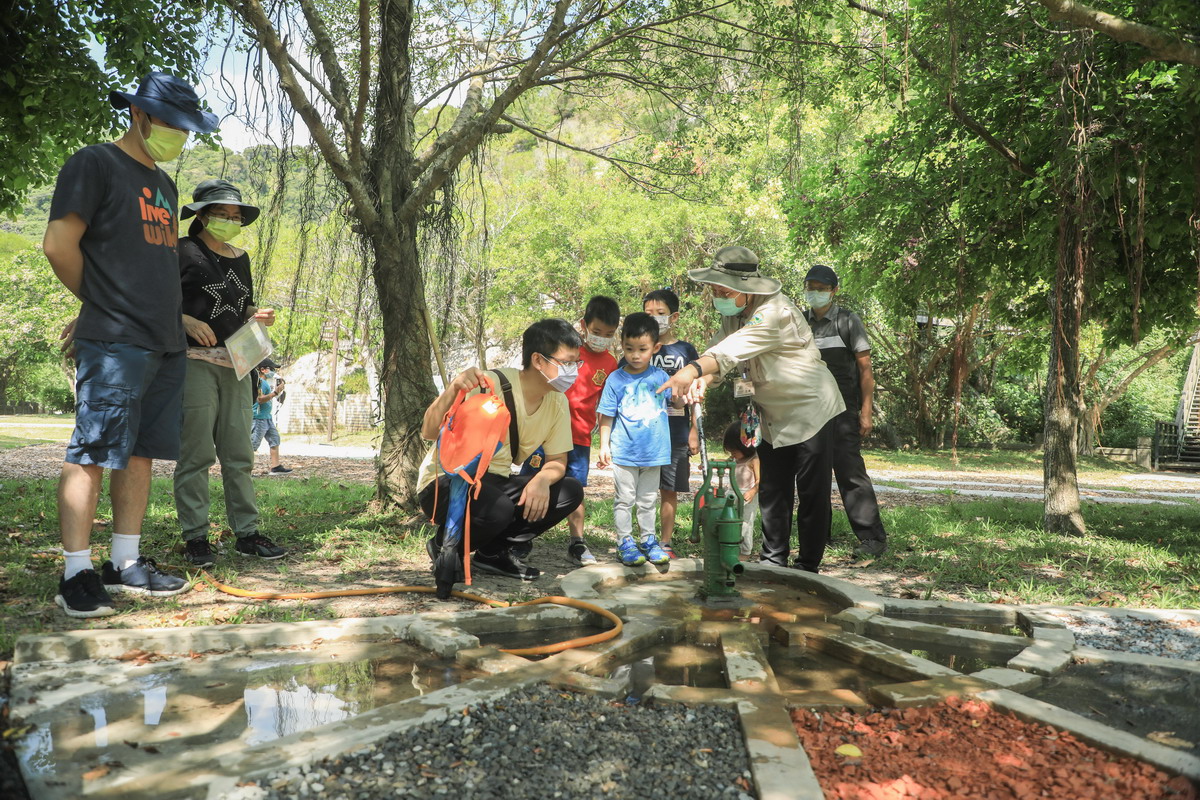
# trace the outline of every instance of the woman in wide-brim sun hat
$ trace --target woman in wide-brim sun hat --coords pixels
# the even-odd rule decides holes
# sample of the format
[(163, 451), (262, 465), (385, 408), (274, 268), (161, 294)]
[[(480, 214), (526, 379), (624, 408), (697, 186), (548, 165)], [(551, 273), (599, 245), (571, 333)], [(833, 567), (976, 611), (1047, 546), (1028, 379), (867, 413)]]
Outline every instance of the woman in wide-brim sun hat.
[(207, 535), (210, 527), (209, 471), (215, 460), (220, 462), (228, 523), (236, 538), (235, 549), (240, 554), (271, 559), (281, 558), (286, 552), (259, 532), (259, 517), (252, 478), (251, 409), (260, 377), (254, 372), (239, 380), (224, 341), (253, 318), (268, 326), (274, 323), (274, 310), (257, 308), (248, 253), (231, 243), (244, 227), (256, 221), (261, 209), (243, 201), (240, 190), (226, 180), (204, 180), (195, 189), (192, 202), (182, 207), (180, 219), (195, 217), (179, 244), (184, 324), (188, 344), (180, 456), (174, 474), (174, 495), (188, 562), (197, 567), (211, 566), (216, 561)]
[(788, 567), (791, 550), (792, 511), (795, 503), (800, 553), (792, 566), (817, 573), (830, 533), (832, 422), (845, 408), (835, 380), (824, 363), (803, 313), (782, 293), (780, 280), (761, 274), (757, 254), (742, 246), (728, 246), (716, 251), (711, 267), (689, 270), (689, 278), (710, 288), (714, 308), (722, 315), (721, 327), (700, 357), (679, 371), (663, 386), (677, 392), (701, 394), (702, 387), (732, 373), (738, 387), (739, 402), (749, 402), (761, 418), (761, 442), (758, 447), (762, 477), (759, 495), (763, 524), (762, 563)]

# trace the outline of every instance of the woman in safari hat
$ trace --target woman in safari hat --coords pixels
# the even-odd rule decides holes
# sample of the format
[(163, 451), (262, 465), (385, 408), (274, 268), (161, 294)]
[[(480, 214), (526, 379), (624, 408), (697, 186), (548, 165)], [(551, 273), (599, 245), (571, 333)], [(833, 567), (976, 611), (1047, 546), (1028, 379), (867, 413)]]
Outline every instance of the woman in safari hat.
[(791, 546), (791, 512), (798, 496), (797, 523), (800, 550), (793, 567), (817, 573), (831, 529), (831, 466), (830, 455), (832, 422), (845, 408), (835, 380), (823, 362), (804, 315), (781, 291), (780, 281), (760, 274), (758, 257), (747, 248), (728, 245), (715, 253), (713, 267), (689, 270), (689, 278), (712, 289), (713, 306), (722, 316), (721, 328), (704, 354), (679, 371), (663, 386), (677, 392), (702, 394), (703, 386), (733, 372), (735, 396), (761, 417), (761, 441), (758, 446), (762, 477), (759, 494), (763, 525), (762, 562), (787, 567)]
[(188, 343), (180, 454), (174, 474), (175, 500), (188, 562), (199, 568), (216, 563), (207, 535), (209, 528), (209, 468), (219, 459), (229, 526), (237, 537), (235, 549), (239, 554), (268, 559), (280, 559), (286, 551), (261, 534), (252, 478), (251, 419), (252, 387), (259, 377), (253, 373), (238, 380), (225, 340), (252, 319), (272, 326), (275, 311), (256, 307), (248, 253), (232, 244), (243, 228), (258, 219), (260, 208), (243, 202), (241, 192), (225, 180), (205, 180), (196, 187), (192, 203), (182, 206), (180, 219), (195, 217), (179, 246), (183, 318)]

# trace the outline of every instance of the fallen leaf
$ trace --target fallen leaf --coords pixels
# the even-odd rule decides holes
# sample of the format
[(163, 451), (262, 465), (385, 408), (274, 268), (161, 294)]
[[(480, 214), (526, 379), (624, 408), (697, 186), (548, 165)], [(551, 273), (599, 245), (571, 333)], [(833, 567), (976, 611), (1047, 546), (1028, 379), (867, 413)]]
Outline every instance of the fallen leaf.
[(835, 753), (852, 758), (860, 758), (863, 754), (860, 748), (852, 744), (844, 744), (835, 749)]
[(101, 765), (93, 769), (83, 773), (82, 777), (84, 781), (96, 780), (105, 776), (112, 770), (107, 764), (101, 764)]
[(1147, 734), (1146, 738), (1163, 745), (1185, 749), (1190, 749), (1194, 747), (1193, 743), (1176, 736), (1174, 731), (1154, 731)]
[(139, 649), (135, 649), (126, 652), (116, 657), (116, 660), (121, 661), (132, 661), (145, 658), (149, 655), (146, 651)]

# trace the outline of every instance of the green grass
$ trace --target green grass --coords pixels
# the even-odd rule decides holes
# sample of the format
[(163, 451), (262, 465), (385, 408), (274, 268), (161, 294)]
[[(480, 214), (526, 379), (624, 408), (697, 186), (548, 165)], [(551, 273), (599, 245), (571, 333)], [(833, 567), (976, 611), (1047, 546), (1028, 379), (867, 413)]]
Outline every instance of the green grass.
[[(376, 565), (423, 554), (423, 537), (414, 535), (422, 526), (395, 515), (369, 511), (372, 486), (320, 480), (260, 480), (255, 480), (263, 533), (291, 548), (293, 556), (276, 567), (289, 585), (301, 590), (312, 588), (304, 579), (306, 564), (336, 565), (342, 580), (366, 580), (381, 576)], [(61, 567), (55, 480), (3, 480), (0, 492), (0, 659), (11, 653), (16, 636), (53, 629), (61, 613), (52, 604)], [(142, 551), (165, 565), (183, 565), (182, 557), (171, 553), (180, 541), (170, 479), (154, 479), (143, 529)], [(283, 602), (276, 604), (265, 603), (254, 608), (252, 621), (291, 621), (316, 617), (303, 603)], [(98, 564), (107, 558), (110, 538), (107, 530), (93, 536), (93, 559)], [(239, 578), (231, 560), (224, 560), (211, 572), (217, 579), (237, 585)], [(223, 521), (225, 508), (219, 480), (211, 483), (213, 500), (211, 519)], [(112, 519), (106, 486), (96, 515), (99, 520)], [(191, 624), (233, 620), (198, 617)], [(154, 599), (159, 610), (169, 607)]]
[[(883, 518), (891, 537), (891, 548), (870, 567), (902, 574), (918, 597), (940, 598), (950, 594), (988, 602), (1076, 604), (1104, 603), (1145, 607), (1200, 608), (1200, 535), (1195, 506), (1087, 505), (1088, 535), (1078, 538), (1051, 535), (1042, 530), (1040, 502), (988, 501), (884, 509)], [(317, 588), (309, 566), (322, 566), (326, 580), (351, 583), (388, 579), (386, 566), (407, 560), (422, 562), (428, 527), (420, 521), (371, 510), (372, 486), (317, 480), (256, 480), (263, 532), (292, 549), (292, 557), (273, 566), (282, 585), (300, 590)], [(0, 492), (0, 660), (11, 653), (16, 636), (64, 628), (64, 619), (52, 603), (61, 569), (54, 480), (3, 480)], [(320, 602), (281, 602), (242, 606), (223, 605), (172, 624), (285, 621), (327, 618), (337, 613)], [(184, 563), (172, 550), (180, 541), (169, 479), (154, 479), (144, 532), (143, 551), (168, 565)], [(611, 501), (587, 502), (585, 537), (603, 562), (613, 545)], [(834, 512), (834, 542), (827, 554), (827, 564), (845, 563), (853, 540), (844, 513)], [(680, 504), (673, 544), (681, 556), (698, 555), (700, 547), (687, 542), (692, 506)], [(542, 537), (538, 547), (566, 549), (568, 535), (564, 524)], [(212, 573), (228, 583), (240, 583), (233, 561), (224, 560)], [(214, 521), (225, 518), (219, 481), (212, 484)], [(94, 536), (96, 563), (107, 558), (108, 532)], [(178, 600), (153, 600), (156, 613), (169, 613)], [(103, 498), (97, 517), (111, 518), (107, 500)], [(511, 600), (525, 599), (517, 585)], [(103, 624), (123, 624), (116, 617)]]
[[(875, 562), (881, 568), (917, 577), (916, 590), (921, 597), (952, 593), (982, 602), (1125, 605), (1139, 607), (1194, 608), (1200, 605), (1200, 534), (1194, 506), (1090, 505), (1084, 510), (1088, 533), (1080, 538), (1049, 534), (1042, 528), (1042, 504), (1033, 502), (993, 501), (940, 504), (926, 507), (902, 507), (885, 510), (882, 517), (890, 535), (890, 550)], [(848, 555), (853, 538), (844, 514), (834, 512), (834, 545), (826, 558)]]
[(68, 415), (0, 415), (0, 449), (9, 449), (29, 445), (60, 443), (65, 444), (70, 438), (73, 428), (74, 418)]

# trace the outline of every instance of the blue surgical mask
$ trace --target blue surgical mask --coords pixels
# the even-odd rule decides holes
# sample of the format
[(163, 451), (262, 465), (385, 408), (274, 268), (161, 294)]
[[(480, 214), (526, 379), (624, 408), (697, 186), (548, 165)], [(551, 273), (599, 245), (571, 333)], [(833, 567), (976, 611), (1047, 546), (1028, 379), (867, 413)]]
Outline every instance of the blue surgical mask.
[(732, 298), (718, 297), (713, 297), (713, 306), (717, 312), (723, 316), (728, 317), (734, 316), (740, 313), (744, 309), (738, 306), (736, 300)]

